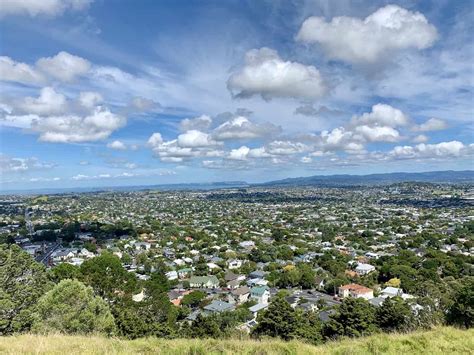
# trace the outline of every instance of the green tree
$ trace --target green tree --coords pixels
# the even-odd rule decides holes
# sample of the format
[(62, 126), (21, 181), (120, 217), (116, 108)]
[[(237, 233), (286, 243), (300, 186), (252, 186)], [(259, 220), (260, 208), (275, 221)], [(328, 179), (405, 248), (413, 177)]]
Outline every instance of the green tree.
[(377, 323), (380, 328), (385, 331), (404, 331), (409, 330), (410, 326), (414, 323), (412, 322), (413, 314), (410, 307), (402, 298), (398, 297), (392, 298), (386, 298), (382, 304), (376, 311), (376, 317)]
[(49, 270), (48, 274), (50, 279), (56, 283), (58, 283), (62, 280), (67, 279), (75, 279), (79, 278), (80, 274), (79, 268), (78, 267), (71, 264), (66, 263), (62, 263), (58, 265)]
[(63, 280), (39, 299), (34, 316), (33, 330), (37, 332), (63, 332), (69, 334), (81, 334), (96, 333), (113, 334), (115, 330), (115, 326), (114, 319), (106, 302), (98, 296), (94, 296), (92, 288), (85, 286), (82, 282), (75, 280)]
[(447, 319), (449, 323), (465, 327), (470, 329), (474, 324), (474, 278), (470, 277), (467, 278), (465, 283), (455, 294), (454, 301), (448, 312)]
[(365, 299), (348, 297), (342, 303), (337, 309), (336, 314), (332, 315), (330, 321), (326, 323), (323, 331), (326, 337), (333, 338), (343, 336), (355, 337), (369, 335), (375, 332), (377, 329), (375, 322), (375, 310), (373, 306), (368, 303)]
[(115, 297), (133, 293), (135, 291), (137, 282), (135, 276), (124, 269), (119, 258), (109, 252), (105, 252), (98, 256), (85, 261), (80, 267), (81, 275), (81, 280), (86, 284), (91, 286), (97, 294), (107, 300), (111, 300)]
[(197, 290), (185, 295), (182, 299), (181, 304), (185, 306), (195, 307), (198, 306), (201, 301), (205, 298), (207, 294), (206, 293), (202, 291)]
[(30, 327), (33, 320), (32, 315), (34, 307), (37, 301), (52, 285), (49, 281), (44, 266), (38, 263), (19, 247), (16, 245), (0, 245), (0, 335), (7, 335), (16, 332), (27, 331)]
[(251, 334), (258, 336), (263, 336), (261, 335), (276, 337), (280, 337), (283, 339), (288, 340), (294, 338), (297, 327), (297, 316), (296, 312), (286, 300), (280, 297), (276, 297), (270, 304), (268, 308), (258, 316), (258, 323)]

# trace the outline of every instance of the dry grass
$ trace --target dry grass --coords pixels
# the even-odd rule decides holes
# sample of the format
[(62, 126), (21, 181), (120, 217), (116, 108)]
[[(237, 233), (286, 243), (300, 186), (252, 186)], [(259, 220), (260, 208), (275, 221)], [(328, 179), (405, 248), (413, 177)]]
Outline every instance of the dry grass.
[(275, 340), (256, 341), (246, 340), (221, 340), (201, 339), (191, 340), (187, 339), (167, 340), (152, 338), (147, 338), (130, 341), (113, 338), (77, 336), (51, 335), (47, 336), (31, 335), (23, 335), (8, 337), (0, 337), (0, 353), (5, 354), (113, 354), (225, 354), (250, 354), (259, 355), (282, 354), (406, 354), (474, 354), (474, 330), (461, 330), (445, 327), (425, 332), (417, 332), (409, 334), (381, 334), (365, 338), (344, 340), (330, 343), (320, 346), (313, 346), (299, 342), (286, 342)]

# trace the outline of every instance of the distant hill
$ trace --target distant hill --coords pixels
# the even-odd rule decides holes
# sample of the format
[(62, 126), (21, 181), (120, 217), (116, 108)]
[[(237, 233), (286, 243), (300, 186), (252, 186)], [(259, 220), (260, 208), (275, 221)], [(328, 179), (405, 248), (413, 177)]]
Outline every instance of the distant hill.
[(266, 186), (270, 187), (275, 186), (287, 187), (304, 186), (339, 187), (365, 185), (376, 185), (406, 182), (447, 183), (474, 183), (474, 170), (467, 170), (465, 171), (441, 171), (414, 173), (407, 173), (401, 172), (381, 174), (359, 175), (319, 175), (307, 177), (290, 178), (260, 183), (250, 183), (243, 181), (225, 181), (221, 182), (166, 184), (126, 186), (87, 187), (65, 188), (49, 188), (25, 190), (0, 190), (0, 195), (18, 194), (19, 195), (42, 195), (76, 193), (86, 193), (108, 191), (124, 192), (131, 191), (158, 190), (162, 191), (183, 190), (212, 190), (234, 188), (257, 187)]
[(307, 177), (290, 178), (263, 183), (260, 185), (267, 186), (334, 186), (374, 185), (381, 184), (387, 184), (405, 182), (449, 183), (474, 183), (474, 171), (470, 170), (464, 171), (441, 171), (414, 173), (405, 173), (403, 172), (365, 175), (319, 175)]
[(283, 354), (388, 354), (472, 354), (474, 350), (474, 330), (463, 330), (447, 327), (441, 327), (433, 330), (416, 332), (405, 334), (379, 334), (369, 337), (357, 338), (331, 342), (318, 346), (314, 346), (296, 341), (285, 342), (278, 340), (265, 340), (261, 341), (245, 340), (181, 339), (168, 340), (164, 339), (148, 338), (129, 340), (96, 336), (68, 336), (56, 334), (47, 336), (39, 335), (22, 335), (6, 337), (0, 337), (0, 353), (5, 354), (177, 354), (258, 354), (262, 355)]

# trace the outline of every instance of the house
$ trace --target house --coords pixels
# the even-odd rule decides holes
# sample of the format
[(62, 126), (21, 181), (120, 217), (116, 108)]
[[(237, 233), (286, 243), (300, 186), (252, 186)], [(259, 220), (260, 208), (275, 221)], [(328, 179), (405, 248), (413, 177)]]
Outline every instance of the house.
[(372, 265), (363, 263), (359, 263), (357, 267), (355, 269), (356, 273), (360, 276), (366, 275), (374, 271), (375, 271), (375, 267)]
[(173, 271), (175, 270), (167, 272), (166, 271), (165, 277), (166, 275), (167, 279), (171, 281), (174, 280), (178, 279), (178, 275), (177, 271)]
[(258, 315), (259, 312), (267, 308), (269, 304), (268, 303), (262, 304), (264, 303), (259, 303), (249, 308), (249, 310), (252, 314), (253, 315), (253, 319), (256, 319)]
[(237, 288), (230, 292), (229, 297), (228, 296), (229, 303), (234, 303), (239, 304), (244, 303), (248, 301), (250, 297), (250, 288), (246, 286), (242, 286), (242, 287)]
[(216, 313), (220, 313), (228, 311), (233, 311), (236, 307), (232, 304), (218, 300), (214, 300), (208, 305), (204, 307), (204, 311), (209, 314)]
[(259, 303), (267, 304), (270, 296), (270, 292), (268, 286), (253, 286), (250, 291), (250, 295), (251, 299), (252, 299)]
[(344, 298), (351, 296), (351, 297), (358, 298), (363, 298), (368, 300), (374, 297), (373, 294), (373, 290), (364, 286), (357, 284), (350, 284), (339, 287), (338, 292), (339, 297)]
[(236, 269), (241, 267), (242, 265), (242, 261), (237, 259), (233, 259), (228, 261), (228, 268), (231, 269)]
[(401, 288), (389, 287), (385, 287), (381, 292), (381, 297), (394, 297), (399, 296), (400, 298), (403, 294), (403, 290)]
[(68, 259), (73, 258), (75, 255), (72, 250), (65, 249), (55, 252), (53, 259), (55, 262), (60, 261), (64, 261)]
[(190, 287), (193, 288), (215, 288), (219, 287), (219, 281), (215, 275), (210, 275), (212, 276), (193, 276), (189, 279)]

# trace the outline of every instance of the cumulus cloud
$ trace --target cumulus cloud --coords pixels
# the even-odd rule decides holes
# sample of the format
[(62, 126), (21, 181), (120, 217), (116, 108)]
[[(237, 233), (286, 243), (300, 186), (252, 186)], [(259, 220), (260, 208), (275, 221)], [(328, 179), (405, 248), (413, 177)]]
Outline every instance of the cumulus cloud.
[(322, 17), (310, 17), (304, 21), (296, 37), (298, 41), (309, 43), (318, 43), (329, 58), (336, 59), (352, 63), (364, 63), (373, 64), (389, 58), (399, 51), (410, 49), (416, 49), (421, 50), (432, 46), (437, 38), (437, 30), (421, 13), (409, 11), (396, 5), (388, 5), (379, 9), (364, 19), (343, 16), (333, 18), (329, 23)]
[(386, 104), (380, 104), (380, 103), (373, 106), (371, 112), (362, 114), (361, 116), (357, 116), (353, 117), (352, 122), (355, 125), (363, 124), (374, 125), (387, 126), (391, 127), (404, 126), (409, 123), (409, 119), (402, 111), (391, 106)]
[(250, 151), (250, 148), (246, 146), (241, 146), (240, 148), (234, 149), (231, 150), (228, 156), (228, 159), (235, 160), (246, 160), (248, 155)]
[(281, 128), (269, 123), (257, 124), (242, 116), (238, 116), (228, 121), (223, 123), (213, 130), (212, 137), (217, 140), (247, 139), (253, 139), (261, 137), (267, 137), (276, 135), (281, 132)]
[(365, 125), (355, 127), (355, 132), (361, 135), (366, 141), (371, 142), (395, 142), (399, 140), (400, 136), (399, 132), (395, 129), (391, 127), (387, 126), (377, 126), (373, 127)]
[(35, 85), (43, 83), (46, 81), (44, 74), (27, 64), (17, 62), (6, 56), (0, 56), (0, 80), (5, 81), (9, 81)]
[(413, 130), (421, 132), (434, 131), (446, 129), (448, 126), (446, 122), (440, 119), (434, 118), (430, 118), (425, 122), (417, 126), (413, 127)]
[(268, 100), (278, 97), (285, 97), (305, 99), (318, 99), (326, 94), (327, 88), (321, 75), (318, 69), (313, 66), (307, 66), (300, 63), (282, 60), (276, 51), (269, 48), (264, 47), (260, 49), (253, 49), (247, 52), (245, 58), (245, 65), (239, 70), (231, 75), (227, 82), (227, 86), (234, 97), (241, 98), (246, 98), (260, 95), (263, 99)]
[(215, 146), (219, 144), (219, 143), (212, 139), (210, 135), (206, 133), (196, 130), (191, 130), (179, 135), (177, 139), (177, 143), (180, 147), (187, 148), (195, 148)]
[(79, 101), (80, 105), (87, 109), (92, 109), (103, 102), (103, 98), (101, 94), (96, 92), (81, 92), (79, 96)]
[(32, 130), (39, 133), (41, 141), (60, 143), (77, 143), (102, 140), (108, 138), (112, 132), (122, 127), (127, 123), (124, 117), (114, 114), (105, 108), (97, 107), (92, 113), (86, 116), (70, 115), (43, 117), (33, 121), (31, 125)]
[(2, 0), (0, 4), (0, 16), (13, 15), (27, 15), (34, 17), (41, 15), (52, 17), (58, 16), (62, 14), (66, 11), (79, 11), (87, 9), (93, 0)]
[(107, 146), (108, 148), (116, 150), (126, 150), (127, 148), (127, 146), (122, 142), (118, 140), (115, 140), (115, 141), (108, 143)]
[(0, 57), (0, 80), (5, 81), (9, 81), (21, 83), (29, 85), (41, 85), (49, 81), (56, 80), (64, 82), (70, 82), (81, 76), (87, 74), (91, 68), (91, 63), (85, 59), (63, 51), (52, 57), (39, 58), (36, 63), (32, 65), (15, 61), (9, 57), (5, 56)]
[(178, 163), (192, 158), (203, 157), (213, 157), (222, 156), (223, 152), (215, 148), (219, 143), (212, 140), (208, 134), (198, 131), (192, 130), (180, 135), (176, 139), (168, 141), (164, 141), (160, 133), (155, 133), (149, 138), (148, 143), (155, 155), (159, 157), (161, 161), (168, 162)]
[(389, 156), (395, 159), (406, 159), (429, 158), (441, 158), (458, 157), (465, 155), (472, 154), (474, 146), (472, 145), (466, 145), (458, 141), (451, 141), (447, 142), (443, 142), (436, 144), (426, 144), (422, 143), (415, 146), (398, 146), (389, 152)]
[(11, 157), (7, 155), (0, 153), (0, 170), (4, 173), (8, 173), (25, 172), (33, 170), (37, 170), (48, 169), (53, 168), (55, 165), (51, 163), (47, 163), (39, 161), (36, 157), (25, 158)]
[(412, 139), (412, 142), (417, 143), (426, 143), (429, 139), (426, 135), (422, 134), (421, 134), (417, 136)]
[(147, 142), (149, 146), (150, 146), (153, 148), (158, 147), (163, 141), (162, 135), (158, 132), (154, 132), (150, 137)]
[(266, 149), (269, 154), (276, 155), (289, 155), (299, 153), (306, 152), (309, 148), (308, 146), (300, 142), (284, 141), (279, 140), (269, 143)]
[(187, 118), (181, 121), (180, 124), (180, 130), (185, 132), (190, 130), (207, 131), (209, 128), (212, 122), (212, 120), (209, 116), (205, 115), (201, 115), (201, 116), (194, 118)]
[(66, 111), (67, 107), (66, 97), (62, 94), (58, 93), (51, 87), (46, 87), (41, 90), (39, 98), (27, 97), (20, 101), (16, 106), (16, 110), (20, 113), (33, 114), (35, 115), (46, 116), (64, 113)]
[(41, 58), (36, 62), (36, 66), (42, 71), (51, 77), (66, 82), (73, 81), (76, 77), (84, 75), (90, 70), (91, 66), (90, 62), (80, 57), (72, 55), (66, 52), (62, 51), (55, 56), (45, 58)]

